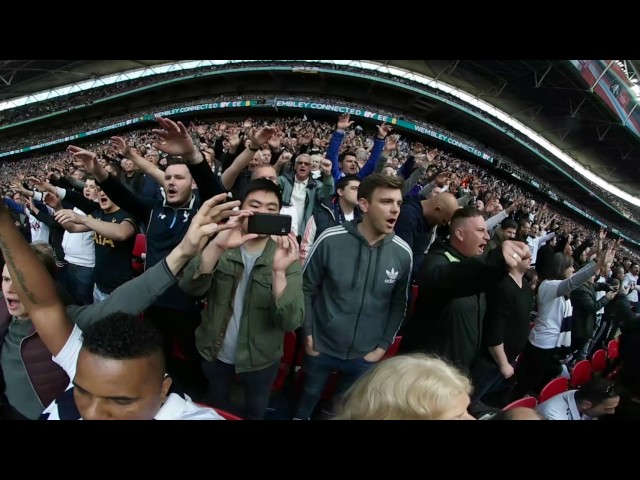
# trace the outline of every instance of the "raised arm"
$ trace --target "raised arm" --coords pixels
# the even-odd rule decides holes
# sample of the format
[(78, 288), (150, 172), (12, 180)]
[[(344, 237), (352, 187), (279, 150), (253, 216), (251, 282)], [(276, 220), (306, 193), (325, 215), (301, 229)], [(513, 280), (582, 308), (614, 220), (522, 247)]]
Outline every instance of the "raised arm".
[(332, 175), (335, 181), (339, 180), (340, 176), (339, 157), (339, 153), (341, 145), (344, 139), (346, 129), (350, 127), (355, 122), (350, 120), (350, 114), (345, 114), (339, 116), (336, 130), (332, 134), (326, 153), (326, 158), (332, 161)]
[(168, 154), (182, 157), (186, 164), (198, 188), (200, 200), (203, 202), (221, 193), (226, 193), (219, 180), (217, 175), (214, 174), (201, 153), (194, 143), (186, 128), (182, 122), (174, 122), (170, 119), (158, 117), (157, 120), (162, 129), (154, 129), (152, 133), (157, 134), (161, 141), (153, 143), (153, 147)]
[(141, 222), (147, 221), (153, 206), (145, 203), (116, 179), (108, 174), (108, 173), (97, 161), (97, 155), (93, 152), (88, 151), (74, 146), (69, 146), (68, 151), (72, 153), (74, 157), (80, 159), (83, 163), (87, 171), (95, 176), (98, 184), (111, 200), (121, 208), (133, 215), (135, 219)]
[(12, 284), (21, 302), (29, 313), (30, 318), (44, 343), (53, 355), (57, 355), (65, 344), (73, 328), (73, 324), (68, 317), (61, 300), (58, 296), (55, 282), (14, 224), (12, 217), (0, 198), (0, 246), (12, 280)]
[(258, 131), (253, 130), (250, 134), (251, 143), (249, 148), (245, 148), (242, 152), (223, 173), (221, 178), (223, 187), (229, 190), (234, 186), (239, 175), (250, 163), (256, 151), (263, 145), (269, 141), (275, 132), (275, 128), (271, 127), (264, 127)]
[(55, 213), (56, 220), (67, 230), (75, 233), (80, 232), (93, 231), (106, 238), (116, 241), (124, 241), (136, 234), (136, 226), (133, 219), (126, 219), (120, 223), (115, 223), (107, 222), (88, 216), (81, 216), (71, 210), (61, 210)]
[(368, 160), (358, 174), (361, 179), (363, 179), (374, 172), (378, 160), (385, 147), (385, 140), (392, 129), (392, 127), (384, 123), (378, 127), (378, 133), (374, 141), (374, 145), (371, 152)]
[(557, 288), (556, 297), (568, 295), (587, 281), (592, 276), (607, 272), (609, 264), (613, 261), (615, 254), (615, 249), (609, 249), (600, 253), (597, 263), (592, 261), (588, 263), (581, 269), (570, 277), (560, 282)]
[(140, 171), (152, 178), (161, 186), (164, 182), (164, 172), (158, 167), (151, 162), (140, 156), (137, 150), (128, 145), (125, 138), (115, 136), (110, 138), (122, 156), (134, 162), (134, 163)]

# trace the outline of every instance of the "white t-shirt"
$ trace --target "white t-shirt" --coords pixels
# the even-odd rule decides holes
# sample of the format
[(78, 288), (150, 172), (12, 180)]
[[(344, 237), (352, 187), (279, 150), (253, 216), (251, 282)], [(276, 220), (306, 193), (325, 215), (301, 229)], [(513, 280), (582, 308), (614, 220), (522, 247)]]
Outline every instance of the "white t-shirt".
[(293, 206), (283, 205), (280, 211), (280, 215), (288, 215), (292, 217), (291, 226), (291, 231), (294, 235), (298, 236), (298, 227), (300, 223), (300, 220), (297, 209)]
[[(171, 393), (154, 418), (156, 420), (225, 420), (211, 408), (201, 407), (193, 403), (188, 396), (175, 393)], [(71, 382), (66, 391), (46, 408), (42, 415), (42, 419), (53, 420), (82, 420), (73, 397), (74, 386)], [(73, 330), (66, 343), (58, 355), (53, 357), (54, 362), (62, 367), (73, 382), (76, 371), (77, 361), (82, 345), (82, 331), (75, 325)]]
[(571, 390), (557, 395), (536, 406), (536, 411), (549, 420), (592, 420), (592, 418), (586, 415), (581, 415), (578, 410), (577, 404), (575, 400), (575, 392), (578, 390)]
[(626, 273), (623, 279), (622, 286), (625, 288), (630, 285), (631, 289), (628, 294), (627, 298), (628, 298), (629, 302), (638, 302), (638, 292), (634, 288), (637, 284), (638, 280), (638, 276), (633, 276), (630, 272)]
[(540, 284), (538, 294), (538, 316), (532, 329), (529, 338), (530, 343), (539, 348), (546, 349), (551, 349), (557, 347), (562, 323), (563, 319), (572, 315), (572, 305), (570, 300), (563, 297), (564, 296), (557, 297), (557, 289), (562, 280), (545, 280)]

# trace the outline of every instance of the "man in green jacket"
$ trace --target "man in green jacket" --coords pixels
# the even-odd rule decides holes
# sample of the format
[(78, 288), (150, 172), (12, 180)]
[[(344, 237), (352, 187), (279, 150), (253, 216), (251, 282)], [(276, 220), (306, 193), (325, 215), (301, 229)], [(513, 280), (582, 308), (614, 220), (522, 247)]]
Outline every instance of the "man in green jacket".
[(298, 245), (294, 235), (275, 237), (247, 233), (247, 217), (253, 213), (279, 213), (282, 203), (279, 187), (267, 179), (256, 179), (249, 183), (242, 199), (242, 212), (236, 219), (246, 217), (234, 228), (221, 233), (196, 257), (187, 265), (180, 286), (187, 294), (198, 296), (207, 294), (208, 305), (202, 314), (202, 322), (196, 331), (196, 347), (204, 359), (203, 370), (209, 382), (206, 400), (213, 406), (226, 410), (235, 410), (231, 403), (231, 388), (236, 377), (244, 384), (245, 397), (243, 417), (247, 419), (262, 419), (268, 405), (270, 390), (278, 371), (285, 333), (296, 329), (303, 323), (304, 303)]

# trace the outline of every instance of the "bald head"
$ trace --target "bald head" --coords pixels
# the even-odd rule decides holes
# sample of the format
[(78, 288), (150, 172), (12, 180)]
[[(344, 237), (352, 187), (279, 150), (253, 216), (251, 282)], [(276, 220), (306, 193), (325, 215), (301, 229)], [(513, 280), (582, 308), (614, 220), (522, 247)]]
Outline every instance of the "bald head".
[(454, 214), (459, 208), (457, 200), (453, 194), (446, 192), (438, 194), (434, 197), (422, 202), (423, 208), (423, 214), (428, 223), (433, 226), (445, 225), (449, 224)]
[(535, 410), (530, 408), (520, 407), (516, 407), (505, 411), (501, 411), (491, 418), (491, 420), (544, 420), (545, 418)]

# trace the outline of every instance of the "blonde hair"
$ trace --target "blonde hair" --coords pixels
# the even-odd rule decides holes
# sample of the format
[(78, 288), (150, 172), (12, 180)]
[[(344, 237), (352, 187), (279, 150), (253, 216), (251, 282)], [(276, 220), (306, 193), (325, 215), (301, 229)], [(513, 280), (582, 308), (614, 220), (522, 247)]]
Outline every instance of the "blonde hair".
[(323, 155), (315, 154), (310, 157), (311, 165), (312, 163), (312, 168), (318, 167), (319, 168), (321, 164), (323, 159), (325, 159), (321, 156)]
[(439, 358), (422, 354), (411, 354), (393, 357), (378, 364), (355, 382), (343, 397), (340, 413), (334, 418), (345, 420), (431, 420), (439, 418), (450, 406), (454, 398), (461, 394), (470, 394), (472, 389), (470, 380), (457, 369)]

